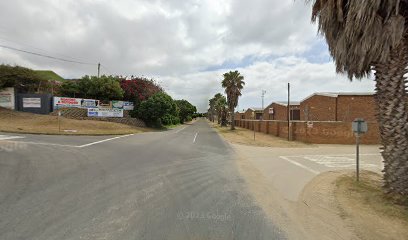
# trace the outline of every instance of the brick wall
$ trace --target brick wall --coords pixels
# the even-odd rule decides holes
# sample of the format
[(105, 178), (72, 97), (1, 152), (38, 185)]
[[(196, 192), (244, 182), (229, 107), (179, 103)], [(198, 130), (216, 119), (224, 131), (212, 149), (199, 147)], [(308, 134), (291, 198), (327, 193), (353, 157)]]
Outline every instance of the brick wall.
[(337, 102), (337, 111), (338, 121), (351, 122), (357, 118), (362, 118), (368, 122), (376, 122), (375, 111), (376, 113), (376, 108), (375, 103), (374, 96), (339, 96)]
[(300, 116), (301, 114), (300, 121), (336, 121), (336, 98), (334, 97), (323, 96), (319, 95), (315, 95), (301, 102), (300, 109)]
[[(352, 122), (313, 122), (313, 125), (308, 125), (308, 123), (304, 121), (294, 121), (292, 124), (292, 139), (308, 143), (323, 144), (355, 144), (355, 137), (352, 131)], [(237, 120), (235, 125), (252, 130), (254, 125), (256, 131), (284, 138), (286, 139), (288, 135), (288, 127), (286, 121), (259, 121)], [(369, 122), (368, 125), (369, 131), (361, 137), (362, 144), (379, 144), (380, 140), (378, 124), (374, 122)]]

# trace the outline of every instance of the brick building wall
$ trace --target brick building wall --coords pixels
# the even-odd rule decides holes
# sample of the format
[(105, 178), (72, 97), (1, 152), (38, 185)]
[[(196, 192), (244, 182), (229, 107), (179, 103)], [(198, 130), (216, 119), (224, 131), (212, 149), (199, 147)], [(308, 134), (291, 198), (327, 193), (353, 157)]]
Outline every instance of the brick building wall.
[(376, 109), (375, 103), (374, 96), (338, 96), (337, 103), (337, 111), (338, 121), (350, 122), (354, 121), (354, 119), (358, 118), (362, 118), (368, 122), (377, 122), (375, 115)]
[(323, 96), (319, 95), (315, 95), (301, 102), (300, 107), (300, 121), (336, 121), (336, 97)]
[[(272, 103), (263, 110), (263, 119), (266, 120), (279, 120), (283, 121), (287, 120), (287, 105), (276, 103)], [(299, 105), (291, 105), (291, 111), (292, 109), (291, 115), (291, 119), (296, 120), (300, 120), (300, 117), (295, 117), (300, 115), (295, 113), (297, 112), (295, 111), (299, 111), (300, 107)], [(270, 108), (273, 108), (274, 114), (270, 114), (269, 111)]]
[[(355, 137), (352, 131), (352, 122), (313, 122), (313, 125), (308, 125), (308, 123), (304, 121), (296, 121), (292, 123), (292, 139), (298, 141), (317, 144), (355, 144)], [(288, 126), (286, 121), (257, 121), (237, 120), (235, 125), (252, 130), (255, 128), (255, 131), (269, 134), (286, 139), (288, 136)], [(379, 144), (380, 142), (379, 128), (377, 123), (373, 122), (368, 122), (368, 132), (362, 135), (361, 140), (361, 144)]]
[(300, 105), (300, 121), (332, 121), (351, 122), (357, 118), (362, 118), (368, 122), (376, 122), (375, 114), (376, 110), (374, 96), (369, 94), (365, 95), (339, 95), (327, 96), (316, 94), (302, 101)]

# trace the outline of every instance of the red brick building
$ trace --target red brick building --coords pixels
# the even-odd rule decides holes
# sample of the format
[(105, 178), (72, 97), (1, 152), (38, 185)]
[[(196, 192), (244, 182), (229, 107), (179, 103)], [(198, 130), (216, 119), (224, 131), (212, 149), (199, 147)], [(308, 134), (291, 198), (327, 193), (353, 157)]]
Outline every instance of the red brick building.
[(376, 122), (375, 113), (376, 111), (374, 97), (374, 93), (357, 93), (353, 92), (351, 93), (316, 93), (303, 100), (300, 104), (300, 120), (305, 121), (330, 121), (351, 122), (356, 118), (362, 118), (368, 122)]
[[(266, 120), (278, 120), (285, 121), (289, 118), (287, 118), (288, 114), (287, 102), (273, 102), (264, 109), (263, 114), (263, 119)], [(300, 102), (291, 102), (290, 105), (291, 116), (291, 120), (300, 120)]]
[(253, 119), (260, 120), (263, 114), (263, 109), (261, 108), (256, 108), (252, 107), (254, 108), (248, 108), (245, 113), (245, 115), (244, 113), (245, 119)]

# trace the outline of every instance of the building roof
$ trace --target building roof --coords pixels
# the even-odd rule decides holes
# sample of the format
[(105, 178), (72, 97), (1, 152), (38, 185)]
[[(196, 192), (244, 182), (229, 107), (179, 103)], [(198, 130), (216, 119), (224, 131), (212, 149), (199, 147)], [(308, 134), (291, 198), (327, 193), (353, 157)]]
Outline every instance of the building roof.
[(372, 96), (376, 94), (373, 92), (317, 92), (307, 97), (300, 102), (302, 102), (314, 96), (321, 96), (332, 97), (336, 98), (339, 96)]
[[(284, 101), (276, 101), (278, 102), (273, 102), (272, 104), (274, 103), (279, 105), (286, 106), (288, 105), (287, 100), (286, 102)], [(300, 102), (295, 101), (291, 101), (290, 104), (292, 106), (300, 105)]]
[(257, 112), (258, 111), (262, 111), (265, 109), (254, 107), (250, 107), (252, 108), (248, 108), (248, 110), (251, 110)]

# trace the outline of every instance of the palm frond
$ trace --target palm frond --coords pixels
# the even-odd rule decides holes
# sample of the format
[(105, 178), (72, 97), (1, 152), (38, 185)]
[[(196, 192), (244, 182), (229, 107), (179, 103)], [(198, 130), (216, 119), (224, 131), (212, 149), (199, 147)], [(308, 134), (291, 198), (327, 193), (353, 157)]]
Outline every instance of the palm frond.
[(313, 0), (312, 19), (313, 22), (317, 22), (319, 31), (326, 39), (331, 55), (335, 62), (337, 72), (343, 73), (347, 73), (350, 79), (364, 77), (370, 74), (372, 65), (386, 61), (389, 57), (391, 50), (401, 43), (407, 31), (406, 22), (408, 14), (408, 5), (406, 0), (361, 0), (357, 1), (345, 0)]

